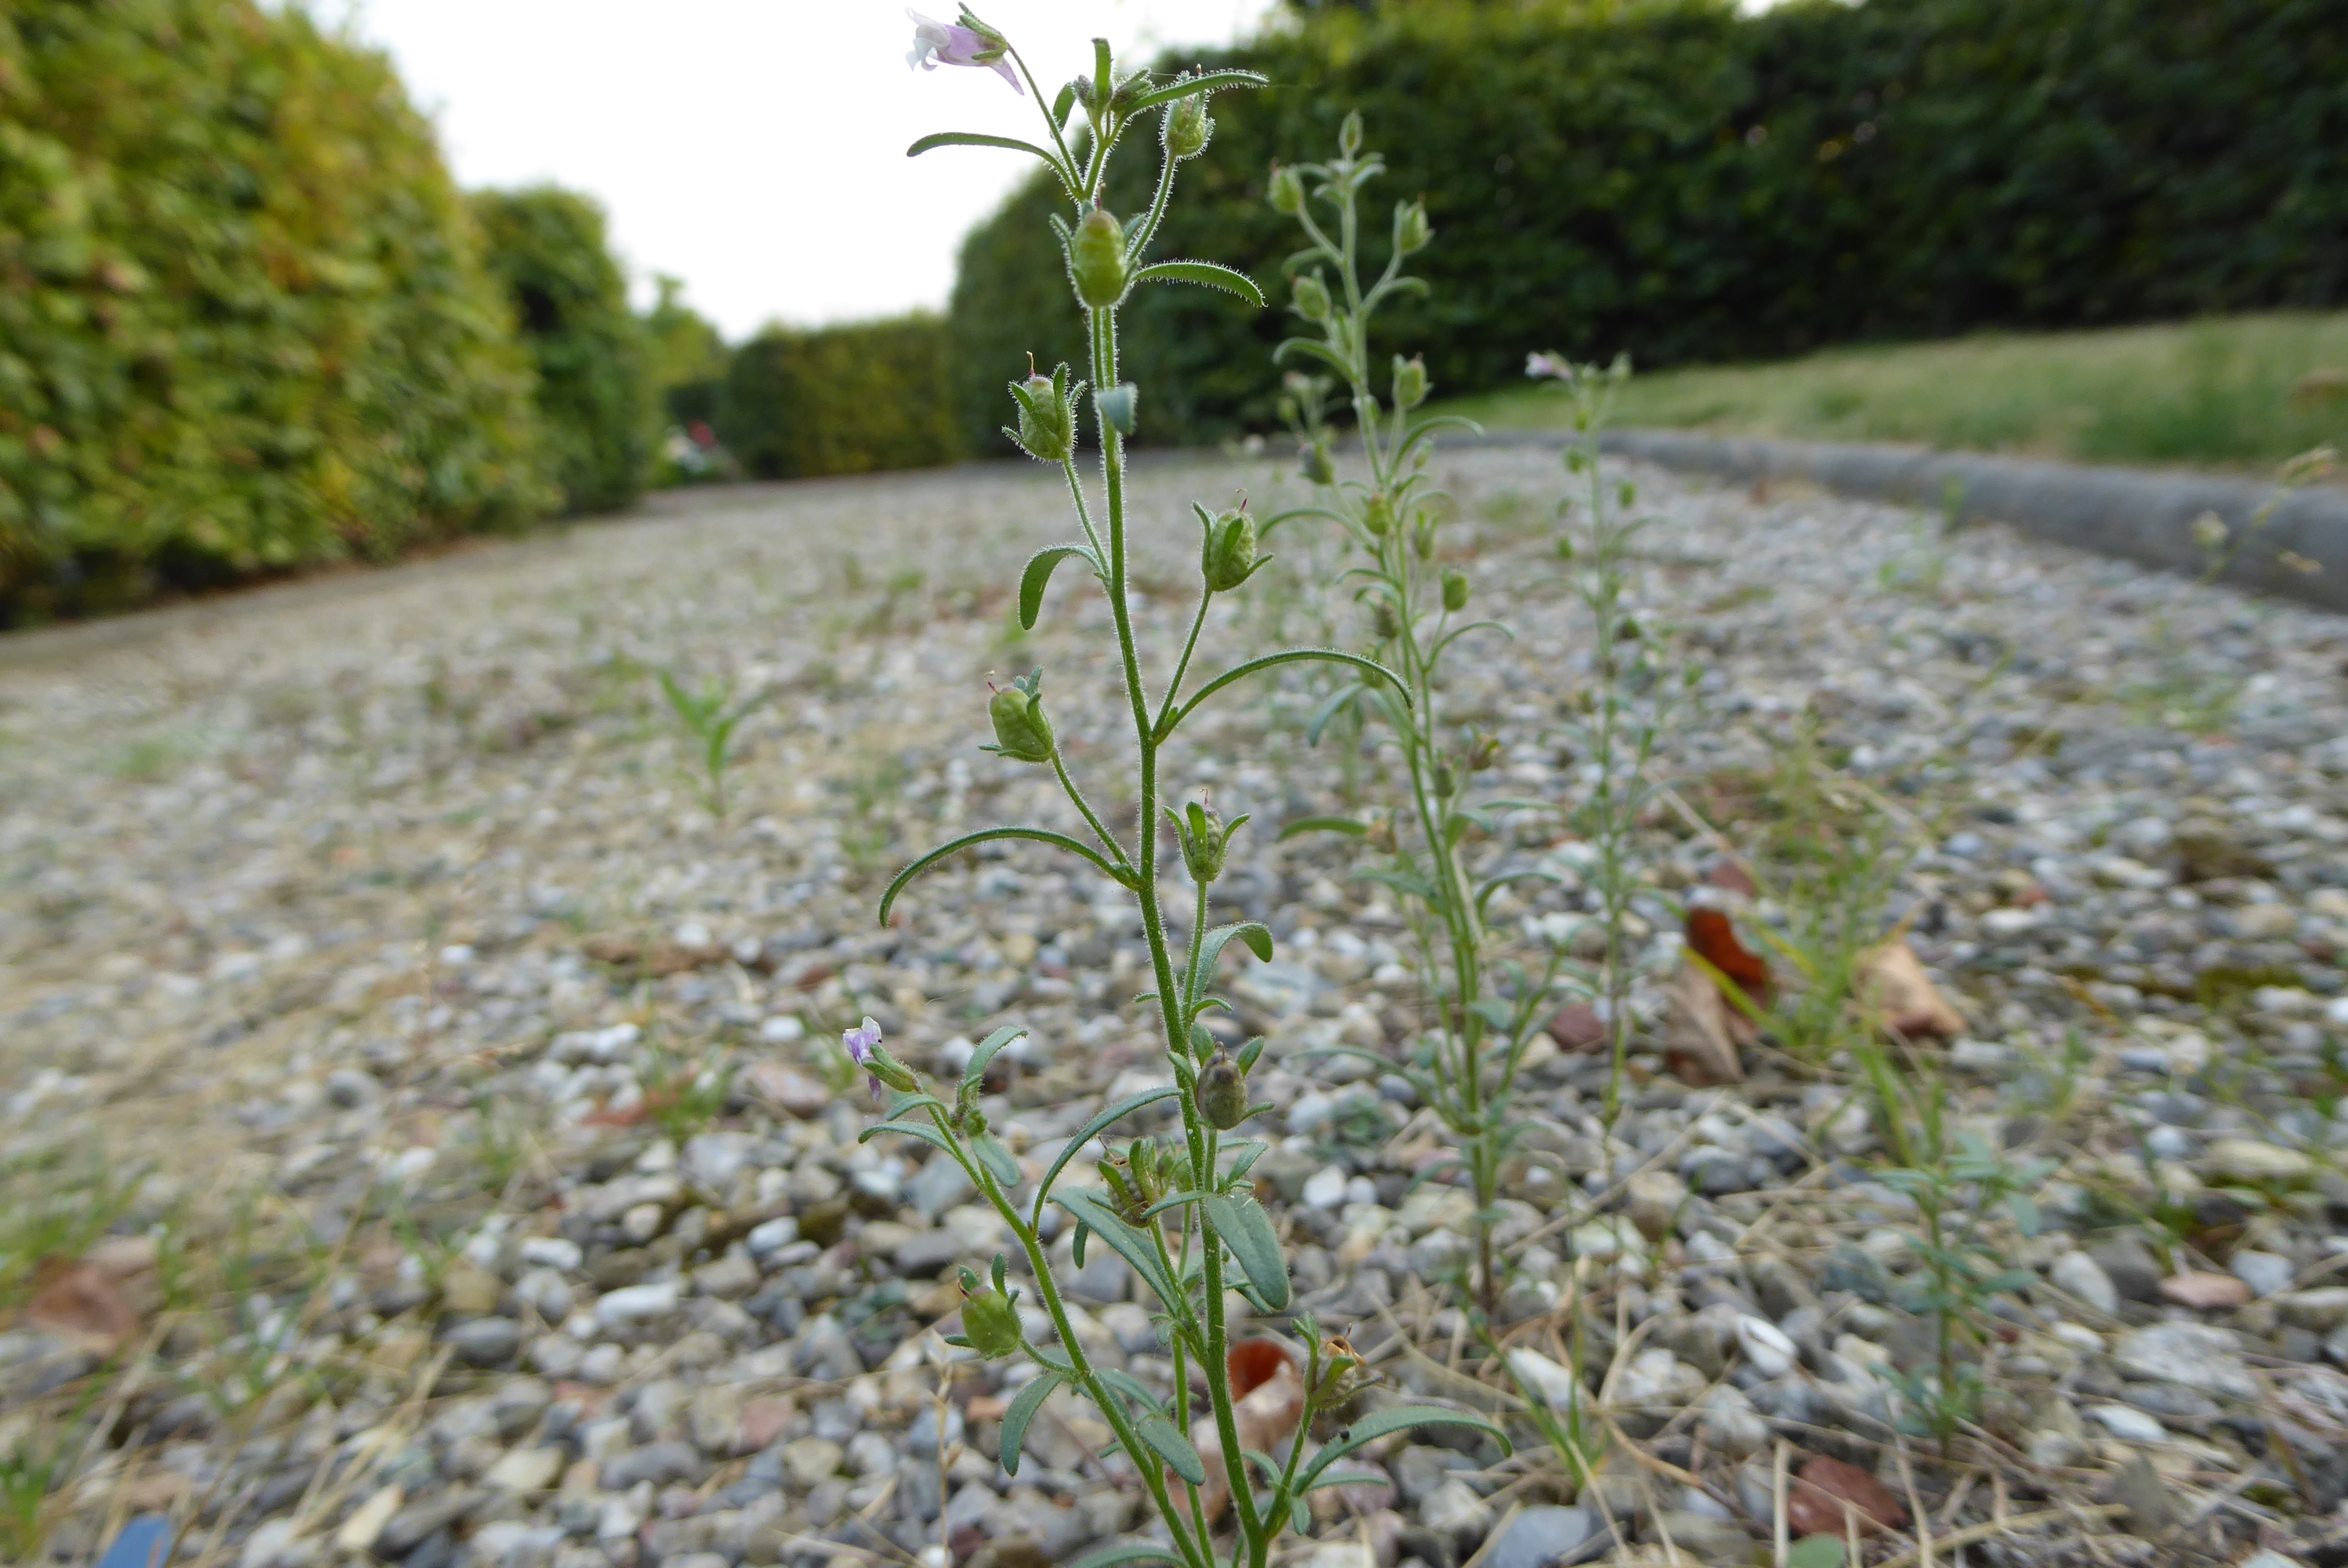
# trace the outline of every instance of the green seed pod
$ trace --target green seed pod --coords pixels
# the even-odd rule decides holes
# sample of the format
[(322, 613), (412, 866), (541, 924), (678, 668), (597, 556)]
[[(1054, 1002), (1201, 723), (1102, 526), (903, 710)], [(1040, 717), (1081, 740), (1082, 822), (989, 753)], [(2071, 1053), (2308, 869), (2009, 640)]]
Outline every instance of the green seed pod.
[(1339, 138), (1340, 149), (1344, 158), (1352, 159), (1359, 155), (1364, 135), (1364, 125), (1358, 109), (1349, 112), (1342, 125)]
[(1040, 669), (1031, 676), (1014, 681), (1012, 685), (994, 691), (988, 706), (996, 738), (995, 751), (1010, 760), (1035, 764), (1050, 764), (1056, 755), (1056, 743), (1051, 723), (1043, 710), (1040, 696)]
[(1428, 390), (1428, 380), (1422, 357), (1415, 356), (1407, 360), (1397, 354), (1394, 357), (1393, 373), (1393, 396), (1397, 406), (1406, 409), (1415, 407), (1426, 400)]
[(1394, 518), (1392, 502), (1384, 491), (1372, 493), (1364, 506), (1364, 525), (1374, 537), (1382, 538), (1392, 528)]
[(1220, 515), (1207, 531), (1202, 543), (1201, 569), (1206, 587), (1212, 592), (1231, 591), (1244, 583), (1259, 565), (1257, 531), (1254, 520), (1243, 507)]
[(983, 1288), (966, 1297), (963, 1307), (963, 1331), (973, 1348), (986, 1360), (1000, 1359), (1018, 1353), (1024, 1339), (1014, 1297), (989, 1288)]
[(1008, 384), (1018, 410), (1018, 428), (1004, 427), (1004, 431), (1021, 448), (1037, 460), (1055, 465), (1066, 461), (1074, 451), (1076, 416), (1073, 398), (1069, 395), (1067, 366), (1063, 363), (1050, 378), (1035, 373), (1024, 381)]
[(1070, 273), (1078, 300), (1088, 308), (1106, 308), (1115, 305), (1124, 294), (1128, 280), (1125, 237), (1119, 221), (1104, 208), (1096, 207), (1076, 228), (1069, 251)]
[(1375, 632), (1379, 641), (1393, 641), (1400, 635), (1402, 629), (1400, 619), (1392, 602), (1383, 597), (1372, 601), (1372, 617)]
[(1227, 858), (1229, 840), (1249, 818), (1243, 815), (1226, 825), (1217, 814), (1201, 803), (1189, 803), (1180, 815), (1167, 807), (1166, 815), (1175, 829), (1185, 865), (1195, 883), (1204, 887), (1220, 876)]
[(1438, 759), (1435, 764), (1433, 772), (1433, 781), (1437, 796), (1447, 798), (1454, 794), (1456, 787), (1456, 776), (1448, 761)]
[(1407, 255), (1425, 248), (1431, 241), (1432, 233), (1422, 200), (1406, 203), (1397, 203), (1394, 243), (1398, 253)]
[(1323, 439), (1303, 445), (1300, 450), (1302, 474), (1309, 482), (1317, 486), (1326, 486), (1334, 482), (1334, 470), (1327, 442)]
[(1214, 121), (1208, 116), (1206, 95), (1200, 94), (1179, 100), (1165, 115), (1162, 128), (1163, 146), (1169, 157), (1179, 160), (1196, 157), (1206, 149), (1214, 128)]
[(1215, 1127), (1228, 1131), (1246, 1119), (1248, 1107), (1246, 1077), (1227, 1047), (1219, 1047), (1211, 1060), (1199, 1071), (1194, 1096), (1199, 1112)]
[(1268, 199), (1271, 206), (1279, 213), (1292, 216), (1302, 211), (1304, 200), (1303, 182), (1294, 169), (1274, 165), (1268, 185)]
[(1307, 273), (1297, 276), (1292, 283), (1292, 304), (1297, 313), (1308, 322), (1320, 323), (1328, 319), (1331, 307), (1331, 300), (1325, 285), (1317, 273)]
[(1470, 585), (1465, 575), (1456, 569), (1447, 569), (1441, 575), (1440, 582), (1442, 602), (1446, 610), (1456, 613), (1467, 607), (1470, 595)]

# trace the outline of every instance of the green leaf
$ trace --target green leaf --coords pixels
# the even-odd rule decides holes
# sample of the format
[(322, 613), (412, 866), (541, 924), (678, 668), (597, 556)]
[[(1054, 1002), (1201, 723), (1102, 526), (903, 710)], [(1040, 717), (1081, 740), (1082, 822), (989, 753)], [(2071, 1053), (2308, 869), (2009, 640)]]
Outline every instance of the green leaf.
[(1404, 1407), (1375, 1412), (1338, 1432), (1337, 1437), (1316, 1451), (1299, 1476), (1299, 1491), (1310, 1490), (1318, 1477), (1340, 1458), (1394, 1432), (1432, 1426), (1455, 1426), (1474, 1429), (1498, 1440), (1505, 1455), (1514, 1450), (1505, 1433), (1484, 1418), (1468, 1412), (1435, 1407)]
[(1095, 1376), (1102, 1384), (1126, 1399), (1133, 1408), (1150, 1414), (1163, 1414), (1159, 1396), (1130, 1374), (1117, 1368), (1096, 1368)]
[(1037, 1214), (1043, 1200), (1064, 1168), (1084, 1145), (1117, 1121), (1152, 1103), (1179, 1095), (1181, 1090), (1173, 1086), (1164, 1086), (1131, 1095), (1103, 1109), (1072, 1137), (1048, 1169), (1039, 1188)]
[(912, 1136), (953, 1155), (954, 1152), (952, 1142), (933, 1125), (922, 1122), (884, 1122), (869, 1125), (858, 1135), (860, 1143), (867, 1142), (877, 1136), (891, 1133)]
[(993, 1132), (979, 1132), (971, 1139), (971, 1146), (979, 1162), (1006, 1191), (1018, 1185), (1023, 1176), (1015, 1158)]
[(1070, 1564), (1067, 1568), (1117, 1568), (1122, 1564), (1138, 1562), (1160, 1562), (1179, 1563), (1183, 1560), (1171, 1546), (1142, 1542), (1118, 1544), (1089, 1554)]
[(883, 1113), (884, 1121), (895, 1121), (908, 1111), (926, 1106), (943, 1111), (949, 1110), (943, 1102), (932, 1095), (916, 1091), (900, 1092), (891, 1101)]
[(1148, 1207), (1142, 1216), (1146, 1221), (1159, 1214), (1202, 1200), (1207, 1194), (1194, 1191), (1181, 1191), (1168, 1194)]
[(1200, 261), (1169, 261), (1145, 266), (1133, 274), (1133, 282), (1176, 282), (1213, 288), (1237, 295), (1261, 310), (1266, 304), (1260, 289), (1244, 272), (1215, 263)]
[(1156, 1450), (1179, 1475), (1194, 1485), (1204, 1484), (1206, 1474), (1204, 1461), (1193, 1445), (1162, 1415), (1151, 1415), (1141, 1419), (1137, 1425), (1138, 1435), (1152, 1449)]
[(1197, 969), (1187, 979), (1190, 1000), (1195, 1004), (1230, 941), (1238, 938), (1262, 961), (1270, 962), (1274, 953), (1273, 938), (1268, 927), (1258, 922), (1250, 921), (1227, 925), (1212, 928), (1202, 940)]
[(1169, 1310), (1187, 1317), (1188, 1301), (1167, 1274), (1154, 1245), (1119, 1215), (1098, 1195), (1086, 1190), (1055, 1194), (1051, 1200), (1085, 1225), (1117, 1251), (1153, 1291)]
[(1238, 87), (1254, 87), (1268, 85), (1270, 78), (1259, 73), (1242, 69), (1225, 69), (1201, 73), (1197, 76), (1178, 79), (1137, 97), (1128, 111), (1129, 115), (1137, 115), (1157, 106), (1200, 93)]
[(1793, 1542), (1787, 1550), (1784, 1562), (1787, 1568), (1845, 1568), (1847, 1550), (1844, 1541), (1828, 1534), (1811, 1534)]
[(973, 1052), (964, 1070), (963, 1082), (965, 1092), (975, 1093), (982, 1085), (986, 1070), (994, 1055), (1028, 1032), (1023, 1026), (1005, 1025), (990, 1033)]
[(1381, 1485), (1389, 1483), (1389, 1478), (1379, 1472), (1365, 1471), (1332, 1471), (1319, 1477), (1313, 1484), (1313, 1489), (1354, 1485)]
[(1204, 1201), (1206, 1214), (1260, 1296), (1274, 1311), (1284, 1310), (1291, 1296), (1287, 1266), (1268, 1214), (1252, 1197), (1233, 1192), (1211, 1194)]
[(1169, 734), (1189, 714), (1219, 691), (1248, 676), (1287, 663), (1308, 661), (1330, 661), (1354, 666), (1372, 674), (1402, 694), (1406, 705), (1411, 701), (1398, 676), (1375, 661), (1350, 652), (1327, 648), (1301, 648), (1286, 650), (1249, 661), (1212, 679), (1170, 716), (1161, 731)]
[(1051, 577), (1061, 560), (1073, 557), (1083, 559), (1092, 567), (1097, 577), (1107, 576), (1100, 562), (1089, 547), (1073, 544), (1062, 544), (1045, 548), (1030, 558), (1023, 571), (1019, 592), (1019, 616), (1023, 630), (1033, 630), (1039, 617), (1042, 601)]
[(955, 146), (993, 148), (1021, 151), (1034, 155), (1056, 168), (1056, 160), (1052, 153), (1038, 146), (1020, 139), (978, 133), (942, 132), (922, 138), (910, 146), (906, 155), (910, 159), (942, 147)]
[(1046, 1369), (1021, 1389), (1004, 1414), (1000, 1433), (1000, 1459), (1006, 1473), (1016, 1475), (1025, 1432), (1041, 1406), (1062, 1379), (1058, 1371)]
[(879, 907), (878, 924), (887, 927), (894, 900), (911, 881), (947, 857), (982, 843), (1006, 840), (1028, 840), (1076, 854), (1123, 886), (1127, 885), (1127, 876), (1092, 847), (1068, 835), (1049, 830), (1023, 826), (997, 826), (965, 835), (932, 849), (898, 873), (885, 891)]
[(1284, 825), (1277, 836), (1280, 843), (1306, 833), (1320, 832), (1337, 833), (1358, 838), (1365, 835), (1368, 830), (1367, 825), (1352, 818), (1337, 816), (1312, 816), (1293, 820)]

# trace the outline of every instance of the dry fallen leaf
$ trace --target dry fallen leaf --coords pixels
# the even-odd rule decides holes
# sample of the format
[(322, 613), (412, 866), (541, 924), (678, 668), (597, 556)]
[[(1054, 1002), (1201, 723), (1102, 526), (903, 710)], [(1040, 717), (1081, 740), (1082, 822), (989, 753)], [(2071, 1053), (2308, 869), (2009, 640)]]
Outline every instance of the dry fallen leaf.
[(113, 1354), (139, 1334), (141, 1325), (121, 1276), (88, 1261), (67, 1261), (46, 1259), (36, 1270), (35, 1290), (22, 1315), (26, 1326), (52, 1333), (102, 1355)]
[(1766, 961), (1745, 948), (1736, 937), (1730, 916), (1720, 909), (1699, 907), (1689, 911), (1684, 936), (1689, 948), (1727, 980), (1735, 983), (1756, 1004), (1766, 1004), (1772, 985)]
[(1846, 1521), (1855, 1515), (1858, 1532), (1865, 1535), (1906, 1525), (1908, 1511), (1875, 1476), (1859, 1467), (1825, 1456), (1813, 1456), (1802, 1466), (1787, 1497), (1787, 1518), (1790, 1532), (1797, 1536), (1821, 1534), (1842, 1537), (1849, 1528)]
[[(1292, 1358), (1285, 1348), (1272, 1340), (1253, 1340), (1231, 1347), (1226, 1358), (1235, 1399), (1232, 1413), (1242, 1450), (1272, 1454), (1298, 1429), (1303, 1412), (1305, 1389)], [(1221, 1446), (1211, 1413), (1195, 1420), (1190, 1437), (1206, 1467), (1206, 1481), (1200, 1489), (1202, 1507), (1209, 1522), (1217, 1520), (1229, 1501), (1229, 1486)], [(1175, 1492), (1179, 1504), (1185, 1494)]]
[(1754, 1037), (1752, 1022), (1733, 1007), (1712, 979), (1691, 964), (1678, 969), (1668, 989), (1660, 1043), (1667, 1063), (1676, 1076), (1695, 1088), (1743, 1081), (1744, 1073), (1736, 1047)]
[(1905, 938), (1897, 936), (1861, 955), (1856, 986), (1862, 1006), (1881, 1018), (1885, 1029), (1909, 1040), (1930, 1036), (1951, 1039), (1963, 1033), (1966, 1020), (1940, 994)]
[(1604, 1021), (1589, 1002), (1573, 1002), (1560, 1009), (1548, 1024), (1548, 1032), (1561, 1050), (1570, 1052), (1588, 1052), (1601, 1050), (1609, 1041), (1609, 1032)]

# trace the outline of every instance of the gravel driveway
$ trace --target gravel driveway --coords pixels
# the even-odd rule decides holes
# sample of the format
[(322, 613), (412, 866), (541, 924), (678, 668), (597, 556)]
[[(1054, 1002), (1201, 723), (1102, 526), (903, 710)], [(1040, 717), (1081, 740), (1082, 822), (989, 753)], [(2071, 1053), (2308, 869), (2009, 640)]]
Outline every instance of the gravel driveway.
[[(998, 819), (1075, 825), (1036, 774), (979, 752), (987, 685), (1040, 665), (1074, 768), (1094, 767), (1117, 712), (1091, 585), (1064, 572), (1032, 637), (1008, 613), (1021, 560), (1058, 536), (1065, 498), (1043, 471), (1005, 466), (664, 497), (651, 514), (0, 647), (0, 1314), (36, 1305), (0, 1337), (0, 1459), (52, 1467), (44, 1551), (84, 1563), (130, 1514), (170, 1513), (185, 1559), (280, 1568), (375, 1558), (411, 1568), (1056, 1562), (1144, 1525), (1129, 1465), (1059, 1393), (1014, 1483), (994, 1460), (1004, 1389), (929, 1332), (997, 1243), (957, 1172), (854, 1139), (870, 1107), (840, 1067), (838, 1030), (870, 1013), (920, 1066), (951, 1065), (997, 1022), (1026, 1024), (995, 1125), (1037, 1169), (1106, 1094), (1159, 1081), (1135, 917), (1037, 851), (968, 856), (915, 886), (891, 930), (871, 916), (888, 873), (927, 843)], [(1584, 1483), (1544, 1444), (1373, 1447), (1377, 1479), (1317, 1494), (1312, 1568), (1768, 1558), (1785, 1473), (1827, 1460), (1865, 1471), (1898, 1519), (1869, 1561), (1916, 1546), (1915, 1507), (1987, 1563), (2323, 1561), (2348, 1485), (2348, 620), (1818, 492), (1726, 490), (1647, 470), (1641, 606), (1704, 671), (1663, 763), (1683, 808), (1644, 827), (1646, 973), (1671, 968), (1676, 895), (1784, 815), (1789, 767), (1897, 857), (1866, 918), (1901, 928), (1966, 1027), (1936, 1052), (1966, 1125), (2054, 1167), (2037, 1187), (2046, 1228), (2003, 1244), (2034, 1283), (2005, 1298), (1974, 1358), (1988, 1389), (1961, 1464), (1902, 1429), (1895, 1371), (1916, 1361), (1914, 1204), (1875, 1177), (1889, 1146), (1835, 1077), (1754, 1053), (1744, 1084), (1693, 1088), (1643, 1042), (1632, 1108), (1609, 1140), (1596, 1115), (1604, 1060), (1541, 1043), (1502, 1223), (1519, 1268), (1503, 1334), (1563, 1377), (1565, 1308), (1599, 1303), (1583, 1371), (1621, 1429)], [(1251, 688), (1198, 726), (1170, 783), (1256, 816), (1218, 897), (1273, 927), (1280, 954), (1232, 976), (1243, 1023), (1272, 1038), (1262, 1183), (1285, 1216), (1300, 1296), (1415, 1395), (1520, 1409), (1447, 1292), (1465, 1196), (1410, 1179), (1440, 1140), (1402, 1082), (1295, 1052), (1332, 1041), (1400, 1050), (1419, 1013), (1395, 912), (1323, 839), (1275, 844), (1281, 820), (1346, 808), (1384, 759), (1303, 743), (1316, 692), (1304, 678)], [(1550, 548), (1555, 456), (1493, 448), (1438, 457), (1479, 609), (1514, 625), (1446, 693), (1453, 712), (1501, 736), (1504, 793), (1574, 803), (1582, 777), (1567, 726), (1592, 662)], [(1188, 620), (1197, 497), (1277, 510), (1297, 482), (1251, 458), (1160, 457), (1138, 471), (1144, 631), (1162, 670)], [(1274, 570), (1218, 607), (1226, 651), (1355, 633), (1353, 610), (1287, 569), (1329, 548), (1282, 529)], [(742, 724), (719, 821), (655, 676), (765, 696)], [(1161, 1383), (1171, 1368), (1117, 1262), (1096, 1253), (1075, 1284), (1100, 1357)], [(1529, 944), (1581, 928), (1574, 845), (1552, 827), (1488, 845), (1569, 873), (1554, 890), (1497, 902), (1495, 924)]]

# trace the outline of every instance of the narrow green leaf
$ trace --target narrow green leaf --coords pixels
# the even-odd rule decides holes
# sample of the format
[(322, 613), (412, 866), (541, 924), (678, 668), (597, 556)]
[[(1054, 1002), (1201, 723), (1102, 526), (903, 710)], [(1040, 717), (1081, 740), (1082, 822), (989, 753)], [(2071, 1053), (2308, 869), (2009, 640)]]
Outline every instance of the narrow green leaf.
[(1333, 1471), (1321, 1475), (1312, 1485), (1314, 1490), (1325, 1488), (1353, 1485), (1379, 1485), (1389, 1484), (1389, 1478), (1379, 1472), (1365, 1471)]
[(1016, 1475), (1026, 1430), (1044, 1402), (1062, 1380), (1057, 1371), (1047, 1369), (1038, 1375), (1020, 1390), (1004, 1414), (1000, 1433), (1000, 1460), (1006, 1473)]
[(1134, 1094), (1104, 1108), (1071, 1138), (1048, 1169), (1039, 1188), (1038, 1207), (1065, 1167), (1086, 1144), (1117, 1121), (1152, 1103), (1177, 1096), (1181, 1091), (1174, 1086), (1165, 1086)]
[(1404, 1407), (1375, 1412), (1340, 1431), (1334, 1439), (1316, 1451), (1299, 1476), (1299, 1491), (1310, 1490), (1319, 1476), (1340, 1458), (1394, 1432), (1432, 1426), (1457, 1426), (1482, 1431), (1498, 1440), (1505, 1455), (1514, 1451), (1505, 1432), (1482, 1417), (1468, 1412), (1435, 1407)]
[(1118, 1568), (1121, 1564), (1138, 1562), (1160, 1562), (1179, 1563), (1183, 1560), (1171, 1546), (1141, 1542), (1118, 1544), (1089, 1554), (1070, 1564), (1067, 1568)]
[(1257, 1292), (1274, 1311), (1284, 1310), (1290, 1298), (1290, 1283), (1285, 1261), (1268, 1214), (1251, 1195), (1224, 1192), (1208, 1196), (1203, 1206), (1209, 1218)]
[(1226, 69), (1206, 72), (1189, 77), (1181, 77), (1142, 95), (1135, 99), (1128, 111), (1133, 116), (1152, 108), (1199, 93), (1239, 87), (1254, 87), (1267, 85), (1270, 78), (1257, 72), (1241, 69)]
[(1203, 1484), (1206, 1479), (1205, 1462), (1193, 1445), (1164, 1416), (1151, 1415), (1141, 1419), (1136, 1426), (1140, 1438), (1159, 1453), (1178, 1474), (1193, 1485)]
[(1389, 684), (1393, 691), (1400, 692), (1406, 706), (1410, 699), (1398, 676), (1373, 661), (1341, 650), (1320, 648), (1300, 648), (1287, 650), (1251, 660), (1226, 671), (1206, 683), (1170, 717), (1163, 731), (1168, 733), (1210, 696), (1228, 686), (1252, 674), (1292, 662), (1309, 661), (1336, 662), (1356, 667)]
[(1202, 940), (1197, 970), (1187, 979), (1189, 999), (1195, 1004), (1213, 973), (1223, 950), (1232, 939), (1239, 938), (1262, 961), (1270, 962), (1274, 953), (1273, 939), (1268, 927), (1258, 922), (1250, 921), (1231, 924), (1212, 928)]
[(1280, 842), (1311, 832), (1328, 832), (1341, 834), (1358, 838), (1365, 835), (1368, 830), (1366, 825), (1350, 818), (1335, 816), (1311, 816), (1293, 820), (1284, 825), (1277, 836)]
[(1113, 1368), (1096, 1368), (1095, 1376), (1102, 1384), (1125, 1399), (1132, 1408), (1149, 1414), (1163, 1414), (1160, 1400), (1155, 1393), (1129, 1373)]
[(1243, 272), (1215, 263), (1200, 261), (1169, 261), (1144, 267), (1133, 274), (1133, 282), (1178, 282), (1212, 288), (1237, 295), (1261, 310), (1266, 302), (1258, 285)]
[(982, 1086), (986, 1070), (995, 1054), (1028, 1032), (1023, 1026), (1005, 1025), (990, 1033), (973, 1052), (963, 1071), (963, 1081), (965, 1092), (974, 1092)]
[(1023, 629), (1033, 630), (1039, 617), (1041, 605), (1051, 577), (1060, 562), (1072, 557), (1083, 559), (1092, 567), (1097, 577), (1106, 575), (1097, 558), (1088, 547), (1072, 544), (1061, 544), (1045, 548), (1030, 558), (1023, 571), (1019, 592), (1019, 616)]
[(1159, 1214), (1202, 1200), (1206, 1194), (1193, 1191), (1182, 1191), (1169, 1194), (1151, 1204), (1143, 1212), (1142, 1219), (1148, 1220)]
[(979, 133), (941, 132), (921, 138), (909, 147), (906, 156), (910, 159), (942, 147), (956, 146), (992, 148), (1026, 152), (1057, 167), (1054, 156), (1043, 148), (1021, 139)]
[(1018, 1185), (1023, 1177), (1016, 1159), (994, 1133), (988, 1132), (976, 1133), (971, 1140), (971, 1147), (980, 1163), (1006, 1191)]
[(935, 1126), (925, 1122), (884, 1122), (869, 1125), (858, 1135), (860, 1143), (868, 1142), (876, 1136), (893, 1133), (914, 1137), (953, 1155), (953, 1144)]
[(983, 843), (1005, 840), (1025, 840), (1040, 843), (1077, 855), (1124, 886), (1128, 877), (1097, 851), (1073, 837), (1050, 830), (1022, 826), (997, 826), (965, 835), (932, 849), (898, 873), (885, 891), (879, 907), (878, 922), (887, 927), (894, 900), (912, 880), (952, 855)]
[(1087, 1190), (1056, 1194), (1051, 1200), (1085, 1225), (1115, 1249), (1171, 1311), (1187, 1316), (1187, 1300), (1167, 1274), (1154, 1245), (1097, 1194)]

